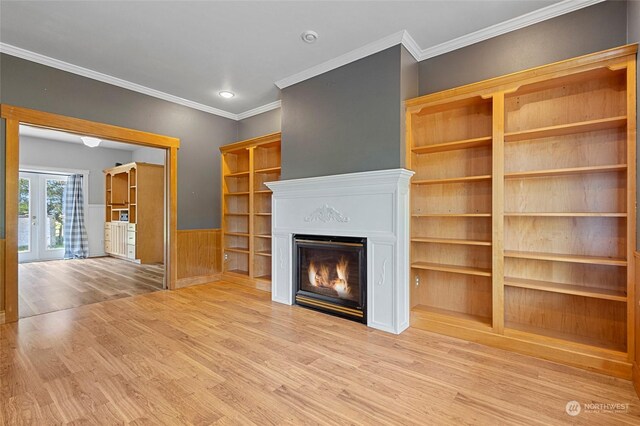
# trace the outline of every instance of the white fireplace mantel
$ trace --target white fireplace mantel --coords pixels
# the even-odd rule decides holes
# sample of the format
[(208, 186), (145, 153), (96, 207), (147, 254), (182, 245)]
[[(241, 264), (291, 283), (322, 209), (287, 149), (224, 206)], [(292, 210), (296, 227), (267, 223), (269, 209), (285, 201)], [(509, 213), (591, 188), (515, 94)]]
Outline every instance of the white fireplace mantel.
[(414, 172), (403, 169), (387, 170), (288, 180), (266, 183), (273, 192), (272, 203), (272, 300), (289, 305), (294, 303), (292, 235), (299, 234), (362, 237), (367, 238), (367, 326), (393, 333), (400, 333), (409, 326), (409, 181)]

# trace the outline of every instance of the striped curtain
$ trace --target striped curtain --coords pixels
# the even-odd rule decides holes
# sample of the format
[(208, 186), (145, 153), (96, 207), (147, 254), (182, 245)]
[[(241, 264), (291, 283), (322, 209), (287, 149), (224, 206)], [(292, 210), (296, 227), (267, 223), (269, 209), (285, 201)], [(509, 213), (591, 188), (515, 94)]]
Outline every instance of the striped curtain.
[(85, 226), (84, 215), (83, 175), (79, 174), (69, 175), (64, 193), (64, 203), (63, 207), (64, 215), (64, 244), (65, 250), (64, 259), (84, 258), (88, 258), (88, 239)]

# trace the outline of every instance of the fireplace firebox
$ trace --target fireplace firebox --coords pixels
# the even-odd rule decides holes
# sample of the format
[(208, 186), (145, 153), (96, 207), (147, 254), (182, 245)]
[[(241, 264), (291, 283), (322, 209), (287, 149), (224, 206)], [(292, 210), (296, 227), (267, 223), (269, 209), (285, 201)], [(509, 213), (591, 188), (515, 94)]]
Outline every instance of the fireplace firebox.
[(366, 307), (366, 292), (367, 288), (366, 267), (366, 238), (323, 236), (294, 234), (293, 239), (293, 257), (295, 302), (299, 305), (367, 324)]

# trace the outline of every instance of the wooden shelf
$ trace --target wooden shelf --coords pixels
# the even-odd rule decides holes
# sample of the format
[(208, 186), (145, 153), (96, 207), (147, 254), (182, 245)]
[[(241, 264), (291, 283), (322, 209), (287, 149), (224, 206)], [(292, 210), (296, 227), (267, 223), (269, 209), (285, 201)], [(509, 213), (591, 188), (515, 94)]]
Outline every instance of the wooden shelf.
[(617, 172), (627, 170), (627, 164), (619, 164), (617, 165), (594, 166), (570, 168), (539, 170), (516, 172), (505, 173), (505, 179), (515, 179), (531, 177), (546, 177), (568, 175), (575, 174)]
[(255, 170), (254, 173), (259, 174), (266, 174), (280, 171), (281, 169), (281, 167), (279, 166), (277, 167), (273, 167), (258, 169)]
[[(104, 170), (105, 176), (107, 213), (106, 222), (112, 224), (110, 233), (105, 236), (104, 250), (106, 254), (136, 263), (147, 264), (161, 263), (165, 256), (163, 239), (164, 231), (163, 199), (165, 191), (165, 185), (164, 166), (139, 162), (132, 162)], [(131, 232), (135, 232), (135, 238), (129, 238)], [(119, 221), (127, 213), (127, 220)], [(137, 225), (131, 228), (127, 225)]]
[(411, 264), (411, 268), (420, 269), (454, 273), (470, 275), (482, 276), (491, 277), (491, 269), (478, 268), (455, 265), (439, 264), (435, 263), (421, 262), (414, 262)]
[(411, 238), (411, 242), (426, 243), (452, 244), (457, 245), (462, 245), (485, 246), (490, 246), (493, 244), (489, 241), (472, 240), (460, 239), (436, 238), (414, 237), (416, 238)]
[(419, 154), (426, 154), (449, 151), (463, 149), (486, 146), (491, 146), (492, 140), (491, 136), (469, 139), (437, 144), (421, 146), (412, 148), (412, 152)]
[(487, 181), (491, 180), (491, 175), (480, 175), (478, 176), (469, 176), (453, 178), (430, 179), (422, 180), (413, 180), (412, 183), (414, 185), (421, 185), (442, 184), (461, 183), (470, 182)]
[(236, 275), (248, 276), (249, 274), (249, 272), (244, 270), (234, 269), (235, 270), (231, 270), (225, 271), (225, 273), (238, 274)]
[(637, 46), (630, 45), (447, 90), (406, 101), (407, 124), (405, 145), (407, 167), (415, 172), (411, 181), (410, 290), (412, 326), (620, 377), (631, 377), (630, 359), (639, 330), (633, 314), (634, 267), (633, 263), (636, 193), (636, 155), (633, 123), (637, 107), (630, 99), (636, 88), (635, 74)]
[(553, 126), (515, 132), (504, 133), (505, 142), (510, 142), (535, 139), (557, 136), (561, 136), (579, 133), (582, 133), (624, 127), (627, 122), (627, 116), (614, 117)]
[(486, 317), (439, 308), (423, 305), (416, 305), (411, 310), (412, 319), (418, 319), (441, 322), (475, 328), (491, 328), (491, 319)]
[(224, 249), (225, 251), (238, 253), (249, 254), (249, 250), (248, 249), (233, 247), (228, 247)]
[(225, 174), (224, 177), (238, 177), (247, 176), (251, 173), (248, 171), (239, 171), (241, 172), (237, 172), (229, 173)]
[(422, 217), (491, 217), (491, 213), (428, 213), (426, 214), (412, 214), (412, 216), (417, 218)]
[(615, 218), (616, 217), (625, 218), (628, 216), (627, 213), (606, 212), (510, 212), (503, 214), (507, 217), (611, 217)]
[(591, 256), (564, 254), (557, 254), (537, 252), (523, 252), (519, 251), (505, 250), (504, 255), (507, 258), (516, 258), (536, 260), (541, 260), (588, 264), (600, 265), (623, 266), (627, 266), (627, 261), (619, 258)]
[(272, 192), (264, 183), (278, 180), (281, 169), (281, 136), (278, 132), (267, 135), (238, 142), (220, 147), (223, 175), (240, 178), (223, 181), (222, 188), (222, 210), (227, 218), (223, 223), (221, 247), (232, 246), (222, 252), (231, 252), (223, 262), (226, 279), (263, 290), (270, 291), (271, 267), (271, 196)]
[(625, 293), (607, 289), (560, 283), (548, 282), (519, 278), (505, 277), (504, 282), (505, 286), (515, 287), (538, 290), (557, 293), (573, 295), (601, 299), (622, 302), (626, 302), (627, 298)]

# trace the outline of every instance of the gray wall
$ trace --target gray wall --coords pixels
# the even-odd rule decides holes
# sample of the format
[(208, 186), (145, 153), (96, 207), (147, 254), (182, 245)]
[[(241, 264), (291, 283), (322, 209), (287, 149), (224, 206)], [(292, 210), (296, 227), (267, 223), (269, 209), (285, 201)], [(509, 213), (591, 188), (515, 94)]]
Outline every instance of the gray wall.
[[(237, 140), (237, 122), (169, 102), (14, 57), (2, 54), (0, 58), (0, 102), (155, 133), (181, 138), (178, 166), (178, 229), (215, 228), (220, 227), (220, 162), (218, 147)], [(4, 152), (4, 136), (0, 148)], [(4, 235), (3, 221), (0, 235)]]
[(103, 172), (105, 168), (113, 167), (117, 161), (124, 164), (132, 161), (132, 151), (102, 148), (90, 148), (83, 145), (52, 141), (27, 137), (20, 137), (20, 165), (89, 170), (89, 204), (105, 204), (105, 181)]
[(442, 55), (420, 62), (420, 95), (431, 93), (538, 66), (626, 44), (626, 1), (607, 1), (596, 5), (515, 31)]
[(237, 139), (240, 141), (280, 131), (281, 129), (281, 109), (279, 108), (264, 113), (241, 120), (238, 123), (238, 135)]
[(132, 152), (132, 161), (139, 162), (143, 162), (147, 163), (165, 165), (165, 159), (166, 151), (161, 149), (145, 147), (141, 147)]
[(400, 81), (400, 68), (401, 46), (396, 46), (286, 88), (282, 90), (282, 179), (288, 179), (394, 168), (401, 167)]

